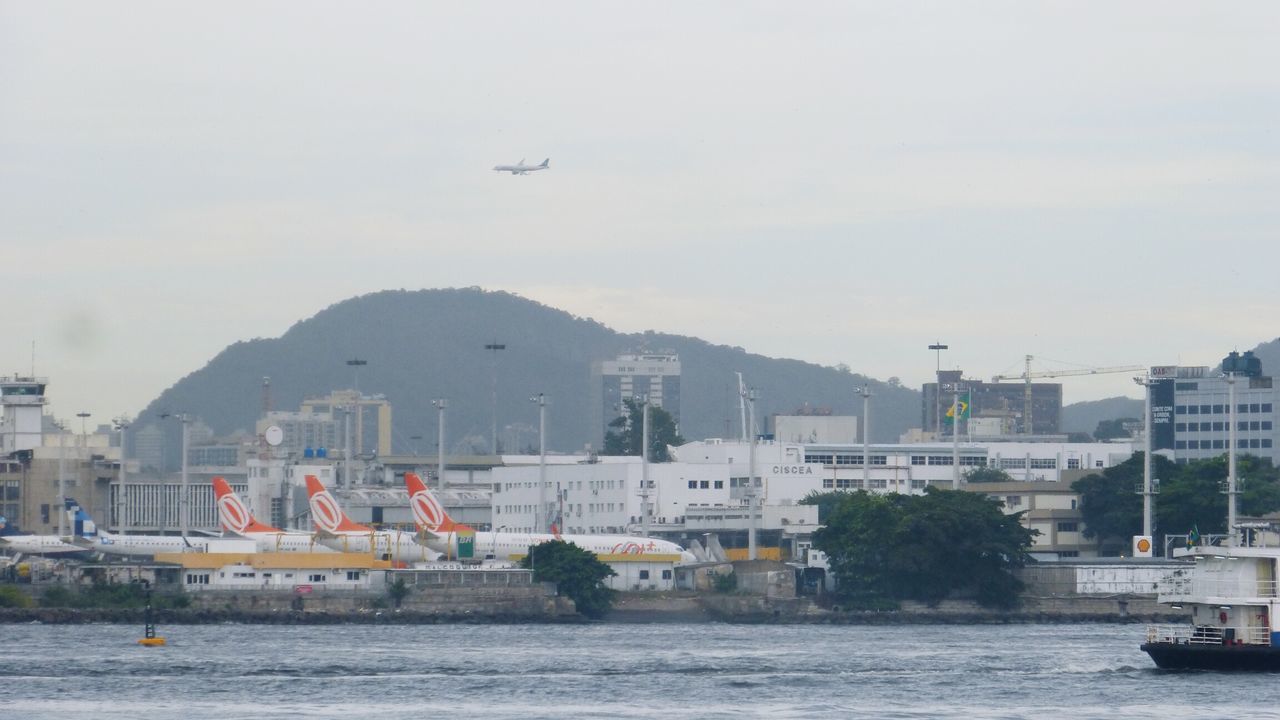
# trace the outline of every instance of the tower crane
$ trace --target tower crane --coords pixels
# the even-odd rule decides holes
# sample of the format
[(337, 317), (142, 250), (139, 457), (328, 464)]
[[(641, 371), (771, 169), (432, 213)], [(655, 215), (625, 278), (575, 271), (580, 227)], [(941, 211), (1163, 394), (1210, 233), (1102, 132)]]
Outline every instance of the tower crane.
[(1004, 380), (1021, 379), (1025, 380), (1023, 423), (1023, 434), (1032, 434), (1032, 391), (1031, 382), (1033, 378), (1046, 378), (1141, 371), (1147, 368), (1143, 366), (1134, 365), (1042, 371), (1031, 372), (1032, 355), (1025, 355), (1025, 371), (1020, 375), (995, 375), (992, 379), (992, 383), (998, 383)]

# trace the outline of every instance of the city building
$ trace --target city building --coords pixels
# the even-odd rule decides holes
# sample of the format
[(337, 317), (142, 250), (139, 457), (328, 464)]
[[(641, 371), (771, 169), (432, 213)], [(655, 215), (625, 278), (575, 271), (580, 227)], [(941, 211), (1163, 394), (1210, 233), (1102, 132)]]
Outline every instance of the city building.
[[(327, 414), (333, 418), (337, 418), (344, 414), (349, 416), (351, 428), (344, 428), (343, 433), (350, 431), (353, 435), (352, 447), (355, 455), (364, 455), (370, 453), (382, 456), (391, 454), (392, 425), (392, 407), (383, 395), (366, 395), (355, 390), (335, 391), (324, 397), (308, 398), (301, 403), (300, 414)], [(373, 414), (373, 423), (365, 423), (369, 414)], [(345, 447), (345, 442), (338, 445), (331, 444), (326, 447)]]
[(28, 450), (42, 445), (43, 425), (43, 410), (46, 402), (45, 391), (48, 382), (46, 378), (14, 375), (0, 378), (0, 458), (6, 458), (14, 453)]
[[(1172, 451), (1174, 461), (1179, 463), (1222, 456), (1230, 446), (1231, 426), (1234, 417), (1237, 453), (1277, 459), (1276, 451), (1280, 446), (1280, 429), (1277, 425), (1276, 409), (1280, 406), (1280, 398), (1270, 376), (1264, 375), (1260, 360), (1250, 352), (1240, 354), (1232, 352), (1224, 359), (1222, 367), (1232, 370), (1230, 378), (1220, 370), (1203, 366), (1162, 366), (1152, 368), (1152, 449)], [(1234, 414), (1231, 399), (1234, 394)]]
[(645, 395), (653, 407), (661, 408), (670, 414), (678, 426), (680, 418), (680, 384), (681, 368), (678, 355), (668, 352), (623, 354), (612, 360), (595, 362), (592, 366), (590, 388), (591, 423), (596, 432), (595, 447), (601, 448), (610, 422), (624, 414), (624, 401)]
[[(962, 400), (967, 395), (970, 403), (969, 420), (960, 420), (960, 433), (962, 437), (980, 434), (990, 435), (993, 430), (1006, 434), (1053, 436), (1061, 434), (1062, 388), (1061, 383), (991, 383), (976, 379), (964, 379), (960, 370), (942, 370), (937, 373), (937, 382), (924, 384), (922, 388), (922, 427), (926, 433), (934, 433), (936, 437), (949, 436), (952, 431), (946, 413), (954, 402), (958, 390)], [(1025, 419), (1028, 387), (1030, 392), (1031, 426), (1028, 430)], [(981, 423), (982, 418), (993, 422)]]

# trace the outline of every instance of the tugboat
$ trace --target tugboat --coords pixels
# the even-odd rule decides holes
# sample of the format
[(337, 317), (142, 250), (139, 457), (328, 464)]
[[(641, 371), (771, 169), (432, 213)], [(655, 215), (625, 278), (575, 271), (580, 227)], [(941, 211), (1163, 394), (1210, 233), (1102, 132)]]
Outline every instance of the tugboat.
[(1161, 669), (1280, 671), (1280, 627), (1277, 622), (1280, 600), (1277, 596), (1277, 562), (1280, 558), (1280, 547), (1191, 547), (1181, 556), (1193, 558), (1192, 568), (1177, 571), (1158, 586), (1158, 601), (1175, 609), (1191, 609), (1191, 623), (1182, 625), (1153, 625), (1148, 627), (1147, 641), (1140, 646)]

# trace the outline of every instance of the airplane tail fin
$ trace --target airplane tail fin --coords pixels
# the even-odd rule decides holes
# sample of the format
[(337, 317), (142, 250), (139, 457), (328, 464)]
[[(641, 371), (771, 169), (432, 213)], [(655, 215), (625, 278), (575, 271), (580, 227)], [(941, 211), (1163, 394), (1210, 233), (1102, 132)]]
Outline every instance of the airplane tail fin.
[(420, 531), (435, 534), (473, 530), (470, 526), (454, 522), (436, 498), (427, 488), (425, 484), (417, 474), (408, 471), (405, 475), (406, 486), (410, 496), (410, 505), (416, 525)]
[(313, 523), (318, 530), (331, 534), (340, 533), (365, 532), (372, 533), (373, 529), (367, 526), (353, 522), (342, 510), (336, 500), (314, 475), (306, 475), (306, 481), (309, 498), (309, 502)]
[(215, 493), (219, 519), (222, 526), (226, 531), (240, 535), (248, 533), (278, 533), (283, 531), (260, 522), (256, 520), (247, 506), (222, 477), (213, 477), (212, 482)]
[(71, 528), (71, 537), (93, 537), (97, 535), (96, 525), (89, 513), (84, 510), (76, 500), (70, 497), (64, 499), (65, 503), (65, 509)]
[(540, 167), (544, 168), (548, 168), (549, 166), (549, 158), (546, 158), (540, 165)]

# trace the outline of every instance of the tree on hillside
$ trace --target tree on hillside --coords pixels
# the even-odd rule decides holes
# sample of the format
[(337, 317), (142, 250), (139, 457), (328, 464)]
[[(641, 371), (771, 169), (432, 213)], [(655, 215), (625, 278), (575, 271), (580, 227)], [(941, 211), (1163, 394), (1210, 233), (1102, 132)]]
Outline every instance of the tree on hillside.
[(578, 612), (589, 618), (600, 618), (610, 609), (616, 592), (603, 584), (606, 579), (616, 575), (611, 567), (597, 558), (594, 554), (576, 545), (560, 540), (555, 540), (532, 545), (529, 553), (521, 562), (521, 567), (534, 570), (534, 580), (538, 582), (552, 582), (556, 584), (558, 592), (572, 599)]
[[(643, 404), (632, 399), (625, 399), (624, 404), (624, 414), (609, 423), (610, 430), (606, 433), (603, 455), (640, 455), (640, 448), (643, 442)], [(686, 440), (680, 436), (674, 420), (670, 413), (663, 409), (650, 405), (649, 410), (649, 458), (651, 462), (669, 462), (671, 458), (667, 448), (684, 444)]]
[(924, 495), (876, 495), (863, 492), (847, 493), (832, 510), (824, 527), (814, 533), (814, 546), (827, 553), (838, 584), (838, 592), (856, 607), (890, 607), (902, 600), (919, 600), (934, 606), (959, 591), (974, 591), (977, 601), (985, 606), (1006, 607), (1016, 604), (1023, 584), (1011, 572), (1024, 565), (1035, 532), (1021, 526), (1020, 514), (1004, 514), (999, 502), (979, 493), (929, 488)]

